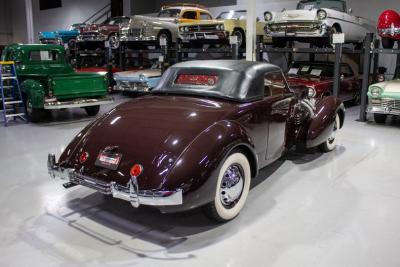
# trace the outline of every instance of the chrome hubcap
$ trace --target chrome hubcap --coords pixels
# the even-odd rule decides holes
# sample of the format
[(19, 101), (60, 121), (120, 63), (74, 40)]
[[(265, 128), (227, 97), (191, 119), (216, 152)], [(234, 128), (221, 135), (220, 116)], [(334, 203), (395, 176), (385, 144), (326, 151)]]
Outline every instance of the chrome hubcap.
[(244, 186), (243, 172), (238, 164), (233, 164), (226, 170), (223, 176), (222, 181), (220, 187), (220, 198), (223, 205), (233, 207), (238, 201), (242, 193)]
[(118, 42), (117, 37), (113, 36), (110, 38), (110, 44), (112, 48), (116, 48), (115, 49), (119, 47), (119, 40)]

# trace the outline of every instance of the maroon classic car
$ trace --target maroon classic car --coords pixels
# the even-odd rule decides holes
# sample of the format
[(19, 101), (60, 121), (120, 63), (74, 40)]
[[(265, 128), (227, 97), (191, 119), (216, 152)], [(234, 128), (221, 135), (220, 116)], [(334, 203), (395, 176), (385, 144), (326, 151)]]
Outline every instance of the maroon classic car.
[(89, 47), (90, 48), (97, 46), (99, 42), (103, 43), (108, 40), (110, 41), (110, 45), (113, 49), (117, 49), (119, 46), (118, 34), (121, 25), (129, 24), (130, 18), (128, 17), (122, 16), (120, 17), (115, 17), (111, 19), (106, 23), (102, 24), (91, 24), (87, 25), (83, 30), (82, 28), (81, 34), (77, 37), (78, 49), (81, 49)]
[(379, 17), (377, 26), (378, 32), (382, 39), (382, 44), (383, 48), (392, 49), (394, 45), (395, 41), (399, 41), (400, 39), (400, 14), (397, 12), (393, 10), (386, 10)]
[[(309, 97), (316, 97), (316, 98), (333, 94), (334, 74), (334, 62), (320, 62), (316, 61), (312, 62), (304, 61), (297, 61), (292, 64), (287, 74), (287, 80), (290, 86), (293, 87), (299, 84), (305, 86), (309, 89)], [(358, 104), (360, 100), (362, 83), (361, 79), (355, 75), (350, 65), (342, 62), (340, 71), (341, 75), (340, 80), (340, 85), (339, 98), (343, 101), (351, 101), (356, 104)]]
[(249, 192), (251, 180), (258, 175), (259, 170), (281, 157), (283, 153), (295, 145), (318, 147), (327, 152), (335, 149), (337, 140), (336, 136), (344, 121), (345, 111), (342, 102), (333, 96), (324, 97), (312, 104), (307, 97), (307, 90), (292, 92), (288, 86), (280, 68), (272, 64), (243, 61), (223, 60), (219, 61), (200, 61), (180, 63), (169, 68), (162, 77), (159, 84), (150, 95), (119, 105), (90, 124), (78, 134), (66, 148), (57, 162), (54, 154), (48, 155), (48, 170), (52, 178), (59, 177), (68, 180), (64, 187), (81, 185), (129, 202), (135, 207), (146, 205), (158, 207), (162, 212), (178, 212), (203, 207), (212, 218), (219, 221), (228, 221), (237, 216), (244, 205)]

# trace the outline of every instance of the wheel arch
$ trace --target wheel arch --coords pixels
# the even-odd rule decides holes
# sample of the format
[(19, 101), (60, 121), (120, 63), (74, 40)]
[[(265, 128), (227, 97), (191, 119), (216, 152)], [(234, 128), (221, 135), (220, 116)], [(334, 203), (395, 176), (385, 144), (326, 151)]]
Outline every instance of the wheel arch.
[(333, 26), (331, 27), (336, 29), (338, 33), (341, 33), (342, 32), (342, 28), (340, 24), (337, 22), (336, 22), (332, 25)]

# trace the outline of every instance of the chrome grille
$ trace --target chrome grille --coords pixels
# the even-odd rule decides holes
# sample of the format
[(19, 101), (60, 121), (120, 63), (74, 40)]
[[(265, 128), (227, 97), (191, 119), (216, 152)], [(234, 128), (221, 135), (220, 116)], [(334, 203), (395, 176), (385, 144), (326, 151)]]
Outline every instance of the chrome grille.
[(213, 25), (198, 25), (188, 26), (189, 30), (189, 32), (198, 32), (217, 31), (217, 24)]
[(387, 98), (382, 98), (384, 99), (371, 99), (370, 102), (371, 105), (376, 107), (380, 107), (385, 109), (394, 110), (400, 111), (400, 100), (391, 99)]
[(297, 23), (290, 23), (274, 24), (268, 25), (268, 29), (272, 32), (283, 32), (281, 31), (288, 32), (311, 32), (320, 29), (320, 24), (314, 23), (299, 23), (295, 22)]
[(142, 35), (142, 30), (139, 28), (130, 28), (129, 31), (129, 35), (133, 36), (138, 37)]

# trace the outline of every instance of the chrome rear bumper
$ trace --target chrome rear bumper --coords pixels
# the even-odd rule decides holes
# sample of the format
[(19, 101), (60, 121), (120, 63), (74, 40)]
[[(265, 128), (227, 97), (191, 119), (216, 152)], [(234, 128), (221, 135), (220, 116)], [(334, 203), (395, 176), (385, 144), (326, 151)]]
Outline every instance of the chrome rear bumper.
[(100, 105), (109, 104), (113, 103), (113, 98), (107, 97), (102, 97), (104, 98), (82, 99), (67, 101), (58, 101), (56, 98), (52, 99), (47, 99), (44, 104), (44, 109), (52, 110), (53, 109), (60, 109), (69, 108), (84, 107)]
[(127, 185), (123, 186), (114, 182), (107, 183), (78, 173), (73, 169), (68, 169), (62, 168), (56, 164), (55, 154), (48, 154), (48, 174), (53, 178), (58, 178), (69, 181), (74, 184), (80, 185), (91, 188), (99, 192), (107, 195), (111, 195), (115, 198), (130, 202), (132, 206), (136, 208), (141, 205), (158, 206), (165, 206), (182, 205), (183, 203), (182, 190), (170, 191), (140, 190), (139, 189), (136, 177), (132, 177)]

